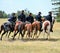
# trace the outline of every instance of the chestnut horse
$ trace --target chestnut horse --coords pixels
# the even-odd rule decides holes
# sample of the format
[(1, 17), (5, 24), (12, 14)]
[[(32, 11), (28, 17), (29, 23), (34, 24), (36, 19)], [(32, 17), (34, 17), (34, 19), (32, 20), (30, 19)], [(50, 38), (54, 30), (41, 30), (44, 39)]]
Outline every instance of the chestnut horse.
[(34, 36), (38, 34), (37, 38), (38, 38), (40, 34), (37, 32), (40, 32), (40, 22), (35, 19), (34, 20), (33, 24), (32, 22), (33, 34), (33, 39), (34, 37)]
[(32, 37), (32, 24), (30, 22), (26, 21), (25, 24), (26, 22), (25, 27), (25, 31), (27, 31), (26, 38), (28, 36), (30, 40), (30, 37)]

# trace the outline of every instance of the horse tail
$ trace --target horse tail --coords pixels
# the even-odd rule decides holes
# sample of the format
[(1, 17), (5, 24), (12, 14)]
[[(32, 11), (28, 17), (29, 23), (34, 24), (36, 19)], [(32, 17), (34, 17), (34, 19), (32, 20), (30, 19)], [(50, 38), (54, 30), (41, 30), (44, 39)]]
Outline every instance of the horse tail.
[(51, 23), (49, 21), (48, 30), (48, 34), (50, 34)]
[(1, 25), (0, 30), (0, 35), (2, 31), (4, 27), (5, 26)]
[(37, 23), (36, 26), (35, 25), (36, 28), (36, 32), (37, 30)]

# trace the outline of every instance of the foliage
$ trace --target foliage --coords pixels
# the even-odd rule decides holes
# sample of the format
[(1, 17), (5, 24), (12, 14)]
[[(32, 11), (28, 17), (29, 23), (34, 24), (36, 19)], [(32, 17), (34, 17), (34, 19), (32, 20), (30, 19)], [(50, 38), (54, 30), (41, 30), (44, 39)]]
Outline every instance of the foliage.
[[(5, 13), (5, 12), (0, 10), (0, 18), (7, 18), (13, 13), (9, 14)], [(26, 17), (30, 14), (28, 13), (32, 13), (31, 12), (26, 9), (25, 8), (24, 12), (26, 16)], [(21, 11), (17, 11), (16, 16), (19, 17), (17, 16), (21, 14)], [(32, 12), (33, 17), (35, 17), (35, 14), (34, 15)]]
[(57, 17), (60, 17), (60, 0), (51, 0), (54, 2), (51, 4), (57, 7), (53, 8), (53, 12), (56, 16), (57, 14)]
[(60, 17), (58, 17), (56, 18), (57, 22), (60, 22)]
[(7, 18), (7, 14), (3, 11), (0, 11), (0, 18)]

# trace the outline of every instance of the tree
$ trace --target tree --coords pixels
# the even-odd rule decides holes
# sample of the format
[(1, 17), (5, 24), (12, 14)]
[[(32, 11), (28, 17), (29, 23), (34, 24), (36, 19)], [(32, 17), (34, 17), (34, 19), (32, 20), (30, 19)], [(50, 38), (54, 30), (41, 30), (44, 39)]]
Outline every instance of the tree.
[(55, 13), (53, 14), (58, 16), (56, 17), (60, 17), (60, 0), (51, 0), (53, 1), (52, 4), (53, 5), (57, 7), (53, 8), (53, 11), (51, 12)]
[(7, 18), (8, 17), (6, 13), (4, 11), (0, 11), (0, 18)]
[(4, 17), (3, 16), (3, 12), (1, 10), (0, 12), (0, 18)]
[(3, 10), (3, 18), (7, 18), (8, 16)]
[(27, 9), (27, 8), (23, 11), (25, 11), (25, 15), (28, 16), (30, 12), (31, 13), (32, 13), (32, 14), (35, 19), (35, 14), (34, 14)]

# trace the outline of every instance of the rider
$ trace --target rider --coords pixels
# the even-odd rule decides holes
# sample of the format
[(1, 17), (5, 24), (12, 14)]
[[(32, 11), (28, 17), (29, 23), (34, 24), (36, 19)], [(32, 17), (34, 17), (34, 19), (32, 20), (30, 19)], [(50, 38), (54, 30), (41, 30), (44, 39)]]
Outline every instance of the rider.
[(37, 16), (36, 14), (36, 17), (35, 17), (37, 21), (41, 22), (40, 23), (40, 31), (42, 31), (42, 22), (41, 17), (42, 19), (41, 12), (39, 12)]
[(31, 12), (27, 18), (26, 16), (26, 21), (30, 22), (31, 23), (35, 22), (34, 21), (34, 19)]
[(22, 12), (18, 17), (18, 21), (26, 22), (24, 21), (26, 21), (26, 17), (24, 13), (24, 10), (22, 10)]
[(15, 13), (12, 13), (12, 14), (8, 20), (8, 23), (6, 24), (10, 25), (11, 29), (12, 27), (13, 26), (14, 26), (17, 19)]
[(50, 21), (51, 25), (50, 31), (53, 32), (52, 27), (53, 29), (52, 22), (52, 12), (47, 12), (49, 13), (45, 18), (45, 19)]

